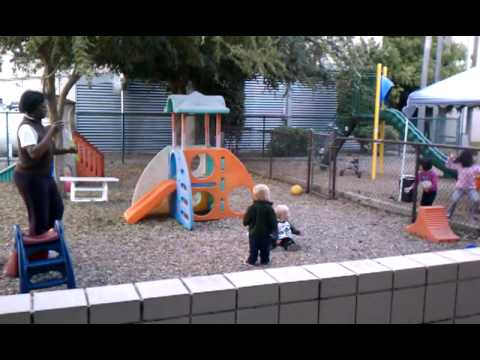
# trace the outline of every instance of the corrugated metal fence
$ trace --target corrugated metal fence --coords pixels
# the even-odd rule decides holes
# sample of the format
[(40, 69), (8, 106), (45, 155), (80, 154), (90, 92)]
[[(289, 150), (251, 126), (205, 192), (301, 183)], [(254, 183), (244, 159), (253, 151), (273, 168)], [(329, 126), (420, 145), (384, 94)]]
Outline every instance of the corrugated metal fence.
[[(90, 84), (82, 78), (77, 85), (76, 94), (77, 103), (76, 108), (77, 130), (93, 144), (103, 151), (110, 152), (120, 152), (124, 144), (126, 152), (158, 152), (165, 146), (171, 143), (170, 123), (168, 114), (162, 112), (169, 94), (164, 83), (146, 83), (138, 81), (130, 81), (124, 95), (124, 115), (121, 114), (121, 95), (113, 93), (112, 74), (95, 77)], [(329, 125), (335, 121), (337, 101), (334, 83), (321, 86), (313, 90), (303, 85), (292, 85), (285, 97), (285, 87), (281, 85), (278, 90), (268, 89), (261, 78), (245, 82), (245, 128), (260, 130), (270, 130), (283, 125), (305, 128), (311, 128), (317, 131), (327, 131)], [(270, 138), (262, 138), (260, 131), (241, 138), (239, 148), (247, 150), (260, 150), (264, 144), (269, 142)]]

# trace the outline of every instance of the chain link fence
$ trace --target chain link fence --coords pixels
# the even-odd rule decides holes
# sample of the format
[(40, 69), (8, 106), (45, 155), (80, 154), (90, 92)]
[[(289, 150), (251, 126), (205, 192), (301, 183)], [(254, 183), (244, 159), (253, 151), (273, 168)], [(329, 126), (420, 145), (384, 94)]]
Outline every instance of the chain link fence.
[[(463, 150), (468, 149), (476, 153), (477, 149), (437, 144), (423, 144), (407, 142), (338, 137), (334, 131), (322, 133), (307, 129), (280, 127), (276, 129), (265, 131), (244, 128), (242, 136), (252, 137), (265, 137), (264, 146), (254, 150), (237, 148), (226, 142), (225, 146), (237, 154), (251, 172), (265, 177), (303, 186), (306, 192), (313, 192), (330, 199), (341, 197), (361, 202), (383, 209), (398, 212), (415, 219), (420, 203), (422, 192), (414, 180), (420, 168), (420, 159), (431, 156), (434, 163), (434, 170), (438, 175), (438, 189), (434, 204), (448, 208), (451, 204), (456, 182), (456, 174), (445, 167), (445, 161), (450, 153), (456, 156)], [(469, 216), (470, 200), (466, 196), (459, 203), (451, 220), (458, 225), (465, 225), (470, 229), (480, 227), (478, 220)], [(372, 172), (372, 146), (377, 143), (378, 152), (375, 177)], [(345, 141), (359, 143), (357, 147), (344, 147)], [(404, 189), (415, 185), (409, 192)], [(480, 211), (476, 212), (480, 220)], [(383, 157), (380, 155), (383, 147)]]

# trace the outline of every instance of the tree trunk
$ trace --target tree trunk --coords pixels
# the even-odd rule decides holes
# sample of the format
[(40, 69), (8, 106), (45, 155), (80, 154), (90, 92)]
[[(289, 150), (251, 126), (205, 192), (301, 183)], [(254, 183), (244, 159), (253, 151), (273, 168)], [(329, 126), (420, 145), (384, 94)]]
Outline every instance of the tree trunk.
[(479, 36), (475, 36), (474, 39), (474, 44), (472, 56), (472, 67), (478, 66), (477, 65), (478, 52), (479, 44)]
[[(421, 81), (420, 88), (426, 87), (428, 82), (428, 75), (430, 55), (431, 50), (432, 36), (425, 36), (424, 48), (423, 59), (421, 77)], [(423, 132), (425, 131), (425, 124), (424, 120), (425, 116), (425, 106), (420, 106), (418, 113), (418, 119), (417, 126), (420, 131)]]
[[(437, 38), (436, 59), (435, 64), (434, 83), (435, 83), (441, 80), (441, 76), (442, 60), (443, 51), (444, 37), (439, 35)], [(432, 141), (436, 142), (437, 123), (438, 121), (439, 107), (435, 106), (433, 110), (433, 116), (434, 120), (432, 120), (431, 127)]]
[[(67, 82), (61, 90), (57, 99), (56, 93), (55, 78), (55, 74), (52, 67), (48, 62), (44, 61), (45, 69), (44, 67), (43, 91), (47, 98), (49, 118), (51, 124), (55, 123), (63, 118), (66, 98), (70, 90), (79, 79), (80, 75), (76, 72), (76, 68), (74, 68)], [(65, 168), (65, 162), (64, 155), (54, 156), (55, 180), (58, 182), (60, 176), (62, 176)], [(54, 140), (56, 149), (65, 149), (65, 140), (62, 132), (57, 133)], [(59, 191), (62, 196), (65, 196), (65, 194), (63, 186), (59, 186)]]

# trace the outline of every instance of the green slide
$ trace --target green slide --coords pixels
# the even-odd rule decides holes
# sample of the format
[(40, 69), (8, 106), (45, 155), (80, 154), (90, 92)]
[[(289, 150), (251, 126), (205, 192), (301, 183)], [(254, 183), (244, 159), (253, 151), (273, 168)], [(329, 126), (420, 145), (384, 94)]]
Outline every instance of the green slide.
[[(448, 157), (436, 147), (422, 147), (422, 155), (431, 158), (434, 166), (442, 171), (446, 177), (456, 177), (456, 171), (451, 169), (446, 168), (445, 163)], [(380, 115), (381, 119), (386, 121), (386, 123), (394, 127), (399, 133), (402, 140), (404, 139), (405, 124), (408, 119), (405, 116), (401, 111), (394, 109), (388, 109), (382, 111)], [(431, 141), (425, 137), (423, 133), (420, 131), (410, 122), (408, 128), (407, 140), (410, 142), (415, 142), (427, 144), (431, 144)]]

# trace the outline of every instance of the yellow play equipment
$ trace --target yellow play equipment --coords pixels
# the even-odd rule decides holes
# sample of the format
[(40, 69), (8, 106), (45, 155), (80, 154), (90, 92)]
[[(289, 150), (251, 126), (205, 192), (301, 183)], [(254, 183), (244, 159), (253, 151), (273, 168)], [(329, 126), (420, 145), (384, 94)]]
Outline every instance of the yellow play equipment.
[[(375, 140), (384, 140), (385, 136), (385, 121), (380, 122), (380, 112), (384, 105), (384, 100), (393, 84), (387, 77), (388, 72), (388, 68), (379, 63), (376, 68), (375, 106), (374, 115), (373, 138)], [(374, 141), (372, 148), (372, 156), (371, 179), (375, 181), (377, 173), (377, 156), (378, 158), (378, 174), (384, 174), (384, 143), (378, 144)]]

